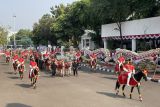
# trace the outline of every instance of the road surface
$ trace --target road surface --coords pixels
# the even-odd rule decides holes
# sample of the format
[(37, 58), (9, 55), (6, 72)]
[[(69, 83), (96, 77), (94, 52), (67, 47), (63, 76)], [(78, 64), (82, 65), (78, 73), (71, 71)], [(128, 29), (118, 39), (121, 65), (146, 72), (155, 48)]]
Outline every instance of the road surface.
[[(77, 77), (72, 76), (68, 77), (51, 77), (49, 73), (43, 71), (40, 75), (41, 75), (38, 81), (36, 90), (35, 88), (34, 90), (30, 85), (30, 81), (28, 78), (28, 72), (26, 72), (25, 71), (24, 79), (20, 81), (19, 75), (12, 74), (13, 70), (11, 64), (8, 65), (3, 62), (5, 61), (1, 59), (0, 64), (0, 107), (160, 107), (160, 84), (149, 81), (145, 82), (143, 80), (141, 90), (143, 98), (143, 102), (140, 102), (138, 98), (138, 93), (136, 87), (133, 94), (133, 99), (129, 99), (129, 95), (130, 87), (126, 87), (125, 91), (127, 96), (124, 98), (121, 93), (117, 96), (115, 95), (114, 86), (115, 88), (116, 77), (112, 74), (114, 73), (98, 72), (94, 72), (94, 73), (85, 68), (85, 70), (83, 67), (83, 71), (79, 71), (79, 76)], [(28, 64), (26, 64), (27, 68), (27, 71), (28, 71)]]

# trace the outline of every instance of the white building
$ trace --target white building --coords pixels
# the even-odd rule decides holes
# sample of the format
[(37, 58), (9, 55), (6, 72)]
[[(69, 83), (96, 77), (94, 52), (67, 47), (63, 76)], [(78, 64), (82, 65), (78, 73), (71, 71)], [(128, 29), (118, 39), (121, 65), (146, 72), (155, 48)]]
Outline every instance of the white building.
[(93, 50), (95, 48), (95, 44), (94, 43), (91, 39), (90, 33), (91, 34), (92, 33), (96, 33), (94, 31), (90, 30), (85, 30), (85, 32), (81, 37), (81, 42), (79, 46), (80, 49), (89, 49)]
[[(136, 20), (123, 22), (121, 24), (122, 26), (122, 30), (123, 40), (131, 40), (131, 45), (132, 43), (131, 47), (132, 51), (135, 51), (136, 49), (136, 40), (140, 39), (159, 38), (160, 38), (160, 17), (154, 17), (150, 18)], [(118, 27), (116, 23), (113, 23), (111, 24), (102, 25), (101, 31), (101, 33), (102, 31), (101, 36), (104, 42), (104, 48), (107, 48), (108, 42), (110, 40), (118, 40), (122, 39), (120, 37), (120, 33), (118, 29)], [(160, 42), (159, 40), (158, 42)]]
[(8, 31), (7, 39), (9, 43), (10, 41), (10, 37), (18, 32)]

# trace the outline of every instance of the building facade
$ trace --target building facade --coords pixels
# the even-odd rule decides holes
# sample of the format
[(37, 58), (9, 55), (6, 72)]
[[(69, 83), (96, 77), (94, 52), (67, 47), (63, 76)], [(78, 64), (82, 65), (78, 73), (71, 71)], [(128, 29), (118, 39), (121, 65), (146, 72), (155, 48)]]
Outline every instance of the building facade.
[[(153, 18), (149, 18), (143, 19), (135, 20), (123, 22), (121, 22), (122, 38), (125, 43), (123, 46), (123, 48), (128, 48), (133, 51), (136, 51), (138, 47), (138, 43), (137, 43), (139, 40), (139, 43), (144, 40), (147, 40), (147, 43), (151, 44), (153, 39), (154, 40), (160, 45), (160, 17), (151, 17)], [(119, 41), (121, 40), (120, 33), (120, 29), (119, 31), (117, 24), (115, 23), (110, 24), (102, 25), (101, 32), (101, 36), (103, 40), (104, 44), (104, 48), (108, 48), (108, 47), (111, 42), (115, 42), (111, 44), (121, 43)], [(129, 45), (131, 46), (128, 46)]]
[(95, 44), (94, 43), (91, 39), (91, 35), (89, 34), (94, 33), (96, 33), (94, 31), (90, 30), (85, 30), (85, 32), (81, 37), (81, 42), (79, 46), (80, 49), (88, 49), (93, 50), (95, 48)]

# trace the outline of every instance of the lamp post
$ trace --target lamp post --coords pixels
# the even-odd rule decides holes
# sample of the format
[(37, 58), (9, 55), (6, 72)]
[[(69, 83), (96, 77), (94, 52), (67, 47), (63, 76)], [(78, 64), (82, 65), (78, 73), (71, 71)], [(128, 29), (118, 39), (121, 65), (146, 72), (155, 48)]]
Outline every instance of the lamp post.
[(15, 34), (15, 23), (16, 15), (13, 15), (13, 24), (14, 36), (14, 47), (16, 47)]

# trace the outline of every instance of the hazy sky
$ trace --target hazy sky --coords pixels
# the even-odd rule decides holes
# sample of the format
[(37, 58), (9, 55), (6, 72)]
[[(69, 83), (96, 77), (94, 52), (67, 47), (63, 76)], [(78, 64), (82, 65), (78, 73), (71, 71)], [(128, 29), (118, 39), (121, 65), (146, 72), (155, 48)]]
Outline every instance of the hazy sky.
[(58, 4), (62, 3), (64, 4), (71, 3), (77, 0), (0, 0), (0, 26), (3, 26), (7, 28), (10, 26), (12, 31), (13, 31), (14, 21), (13, 15), (15, 15), (16, 16), (15, 21), (15, 31), (17, 31), (22, 28), (25, 28), (32, 29), (32, 27), (33, 23), (38, 22), (38, 21), (42, 16), (43, 15), (47, 13), (50, 13), (50, 7), (51, 7)]

